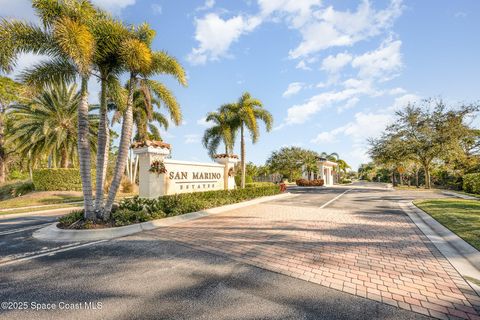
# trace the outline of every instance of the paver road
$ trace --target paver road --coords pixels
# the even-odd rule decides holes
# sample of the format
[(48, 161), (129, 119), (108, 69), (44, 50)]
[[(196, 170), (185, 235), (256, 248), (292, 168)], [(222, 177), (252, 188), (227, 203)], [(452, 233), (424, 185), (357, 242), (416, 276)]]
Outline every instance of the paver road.
[[(0, 267), (0, 300), (52, 303), (102, 302), (102, 309), (54, 310), (0, 310), (0, 319), (150, 319), (424, 319), (429, 317), (478, 319), (480, 299), (461, 277), (398, 207), (398, 201), (420, 197), (441, 197), (430, 192), (412, 193), (373, 189), (365, 185), (342, 194), (350, 188), (293, 189), (297, 196), (269, 202), (127, 237), (54, 252)], [(6, 253), (14, 240), (10, 238), (3, 243)], [(26, 240), (42, 246), (25, 233)]]

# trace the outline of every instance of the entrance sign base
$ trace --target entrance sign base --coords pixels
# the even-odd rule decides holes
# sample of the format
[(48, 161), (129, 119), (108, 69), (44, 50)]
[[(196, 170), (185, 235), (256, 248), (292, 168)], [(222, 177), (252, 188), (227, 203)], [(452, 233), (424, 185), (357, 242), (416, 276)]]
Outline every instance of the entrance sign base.
[[(174, 160), (166, 158), (170, 155), (170, 145), (162, 142), (152, 141), (147, 141), (142, 143), (137, 143), (133, 145), (133, 151), (139, 158), (139, 196), (142, 198), (156, 198), (165, 195), (184, 193), (218, 190), (227, 190), (235, 188), (234, 173), (234, 167), (238, 160), (238, 156), (224, 154), (215, 156), (215, 163), (204, 163)], [(151, 167), (153, 162), (161, 162), (165, 168), (164, 172), (152, 172)]]

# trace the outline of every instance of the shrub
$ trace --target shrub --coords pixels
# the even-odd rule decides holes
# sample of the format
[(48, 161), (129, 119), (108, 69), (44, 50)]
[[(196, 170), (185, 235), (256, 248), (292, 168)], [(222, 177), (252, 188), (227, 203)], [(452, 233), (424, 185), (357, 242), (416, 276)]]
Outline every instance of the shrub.
[(343, 178), (341, 181), (342, 184), (348, 184), (352, 183), (352, 180), (348, 178)]
[(74, 210), (68, 214), (59, 218), (58, 220), (61, 225), (65, 226), (69, 226), (76, 222), (81, 220), (83, 219), (84, 211), (82, 210)]
[[(241, 186), (241, 172), (238, 172), (240, 173), (236, 175), (234, 179), (237, 186)], [(246, 175), (245, 179), (245, 183), (246, 185), (254, 182), (253, 179), (254, 178), (250, 175)]]
[(145, 211), (134, 211), (127, 209), (119, 209), (112, 213), (112, 218), (115, 222), (115, 226), (123, 226), (135, 223), (139, 223), (148, 221), (161, 218), (167, 216), (162, 212), (158, 211), (153, 213), (149, 213)]
[(230, 204), (259, 197), (279, 194), (280, 188), (274, 185), (260, 187), (230, 190), (224, 190), (201, 192), (180, 194), (163, 196), (156, 199), (145, 199), (137, 197), (122, 200), (119, 207), (120, 211), (124, 209), (132, 211), (144, 211), (148, 213), (160, 212), (168, 216), (173, 216), (206, 209), (218, 206)]
[(296, 185), (299, 186), (323, 186), (324, 184), (324, 180), (322, 179), (315, 179), (311, 180), (303, 179), (297, 179), (296, 181)]
[(34, 187), (31, 181), (17, 181), (15, 182), (9, 182), (5, 183), (0, 186), (0, 200), (4, 200), (9, 199), (13, 197), (17, 197), (21, 195), (24, 195), (32, 191), (34, 191)]
[(463, 176), (463, 190), (466, 192), (480, 194), (480, 173), (473, 173), (471, 174), (467, 174)]
[(134, 190), (134, 186), (132, 182), (126, 177), (124, 177), (121, 182), (121, 189), (123, 193), (132, 193)]
[(31, 192), (35, 190), (34, 184), (31, 182), (26, 182), (17, 185), (14, 187), (13, 188), (11, 192), (12, 197), (16, 197), (24, 195)]
[(28, 172), (22, 172), (18, 170), (14, 170), (9, 173), (8, 178), (10, 180), (25, 180), (29, 179), (29, 175)]
[(275, 184), (271, 182), (253, 182), (251, 183), (246, 183), (245, 187), (248, 188), (255, 188), (267, 186), (275, 186)]
[[(82, 189), (80, 174), (79, 169), (71, 168), (57, 168), (53, 169), (39, 169), (33, 171), (33, 183), (36, 191), (81, 191)], [(92, 182), (94, 185), (95, 179), (95, 173), (92, 169)]]

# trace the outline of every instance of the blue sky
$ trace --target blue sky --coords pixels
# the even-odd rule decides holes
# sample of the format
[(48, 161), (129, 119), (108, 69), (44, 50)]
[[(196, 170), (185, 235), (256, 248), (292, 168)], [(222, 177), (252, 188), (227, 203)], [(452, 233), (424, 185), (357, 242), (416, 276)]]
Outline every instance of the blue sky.
[[(318, 151), (337, 152), (355, 168), (362, 162), (368, 161), (366, 139), (380, 135), (386, 125), (392, 121), (394, 110), (412, 101), (427, 97), (441, 97), (452, 104), (478, 101), (480, 65), (478, 61), (480, 46), (478, 33), (480, 29), (480, 2), (476, 0), (466, 1), (429, 0), (419, 1), (396, 0), (366, 1), (291, 0), (199, 1), (133, 0), (94, 0), (95, 3), (130, 23), (148, 22), (158, 32), (153, 48), (165, 50), (179, 59), (187, 71), (189, 79), (189, 88), (182, 88), (169, 78), (162, 78), (175, 93), (182, 107), (185, 121), (181, 126), (171, 128), (163, 134), (164, 140), (172, 144), (174, 159), (209, 161), (200, 141), (207, 124), (203, 119), (206, 113), (225, 103), (235, 101), (245, 90), (260, 99), (275, 118), (274, 130), (269, 133), (263, 132), (259, 142), (254, 145), (247, 144), (247, 160), (262, 164), (272, 151), (283, 146), (300, 146)], [(0, 0), (0, 16), (36, 20), (27, 0)], [(29, 55), (21, 58), (19, 69), (40, 59)], [(93, 103), (97, 99), (98, 85), (92, 81), (90, 92)]]

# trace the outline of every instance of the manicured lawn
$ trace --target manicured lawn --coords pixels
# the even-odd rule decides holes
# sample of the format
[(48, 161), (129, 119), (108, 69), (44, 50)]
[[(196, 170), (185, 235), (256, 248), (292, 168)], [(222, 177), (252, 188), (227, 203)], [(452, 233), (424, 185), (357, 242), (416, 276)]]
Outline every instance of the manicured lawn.
[(435, 219), (470, 244), (479, 250), (480, 250), (480, 201), (474, 200), (452, 199), (436, 199), (432, 200), (420, 200), (414, 201), (414, 204), (429, 214)]
[[(32, 192), (22, 196), (2, 201), (0, 201), (0, 210), (10, 208), (17, 208), (29, 206), (37, 206), (57, 204), (64, 204), (74, 202), (82, 201), (83, 197), (81, 192), (73, 191), (43, 191), (41, 192)], [(117, 193), (117, 199), (121, 198), (134, 196), (136, 194), (131, 194)]]
[(65, 203), (63, 204), (53, 205), (45, 207), (39, 207), (27, 209), (23, 208), (24, 209), (17, 209), (5, 211), (0, 210), (0, 215), (5, 215), (19, 213), (34, 212), (48, 210), (73, 207), (71, 208), (82, 206), (82, 203), (73, 203), (75, 204), (69, 203)]

